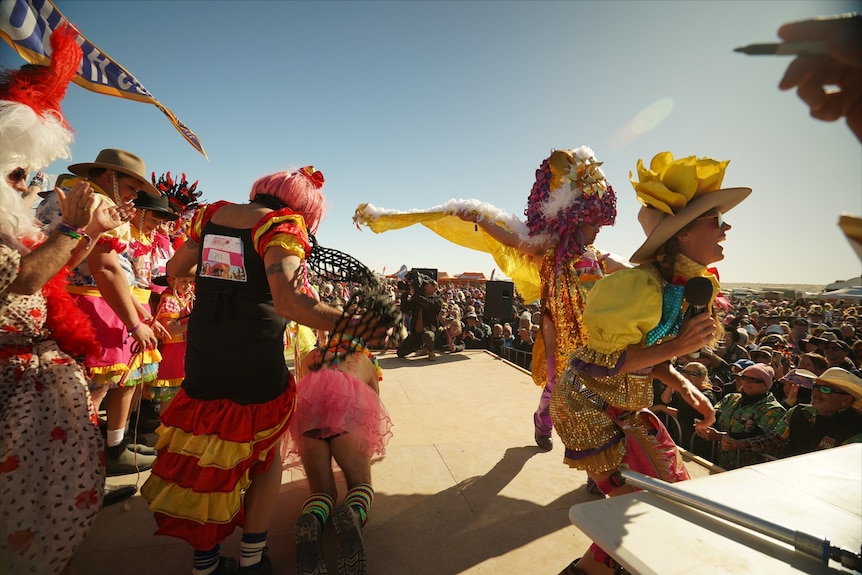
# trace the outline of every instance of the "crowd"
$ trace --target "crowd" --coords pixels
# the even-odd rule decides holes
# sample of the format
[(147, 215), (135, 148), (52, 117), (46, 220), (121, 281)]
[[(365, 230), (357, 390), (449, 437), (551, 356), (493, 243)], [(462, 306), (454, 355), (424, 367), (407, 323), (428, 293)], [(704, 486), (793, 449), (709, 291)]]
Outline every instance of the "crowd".
[[(221, 201), (202, 206), (197, 184), (147, 171), (143, 159), (127, 150), (104, 148), (92, 162), (72, 163), (49, 191), (39, 170), (69, 154), (72, 135), (59, 104), (82, 56), (70, 29), (53, 33), (51, 63), (6, 72), (0, 82), (2, 149), (0, 160), (0, 366), (2, 566), (12, 572), (64, 573), (100, 507), (129, 497), (137, 488), (106, 489), (103, 477), (152, 470), (142, 489), (160, 533), (181, 539), (193, 547), (193, 575), (271, 572), (266, 536), (280, 485), (283, 459), (299, 458), (312, 488), (296, 524), (297, 574), (324, 573), (323, 528), (331, 519), (338, 537), (340, 574), (366, 573), (363, 533), (374, 500), (370, 458), (385, 453), (390, 421), (379, 395), (380, 372), (371, 349), (393, 348), (402, 359), (411, 354), (436, 362), (439, 354), (486, 349), (532, 371), (543, 392), (534, 418), (537, 446), (549, 451), (551, 420), (565, 446), (565, 463), (586, 473), (596, 489), (610, 497), (631, 491), (618, 474), (622, 464), (672, 482), (688, 478), (674, 442), (726, 469), (862, 440), (862, 309), (851, 302), (731, 301), (722, 294), (710, 265), (724, 257), (719, 244), (731, 228), (723, 216), (748, 196), (750, 188), (721, 188), (726, 162), (659, 152), (631, 183), (642, 206), (638, 218), (647, 239), (628, 262), (614, 262), (592, 245), (599, 228), (616, 220), (616, 198), (589, 147), (555, 151), (540, 164), (527, 206), (529, 242), (472, 211), (455, 214), (539, 264), (542, 298), (530, 303), (516, 297), (509, 317), (489, 317), (482, 285), (444, 285), (419, 270), (383, 284), (366, 274), (336, 283), (319, 276), (310, 263), (319, 252), (314, 234), (323, 215), (323, 174), (311, 166), (263, 176), (253, 183), (246, 205)], [(563, 574), (619, 572), (619, 565), (595, 544)], [(284, 361), (289, 321), (311, 331), (291, 375)], [(705, 279), (710, 292), (704, 314), (688, 313), (694, 304), (684, 301), (685, 283)], [(242, 530), (239, 560), (220, 555), (221, 544), (239, 526)], [(332, 473), (333, 460), (346, 472), (348, 490), (340, 505)], [(155, 445), (138, 442), (138, 434), (159, 428)]]

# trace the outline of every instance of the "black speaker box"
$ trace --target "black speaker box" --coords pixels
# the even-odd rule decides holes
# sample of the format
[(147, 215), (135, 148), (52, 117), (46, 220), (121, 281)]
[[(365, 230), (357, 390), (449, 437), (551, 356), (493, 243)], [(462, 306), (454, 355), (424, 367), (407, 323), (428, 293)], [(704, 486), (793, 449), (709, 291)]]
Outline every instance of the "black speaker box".
[(502, 323), (509, 322), (514, 318), (513, 305), (514, 286), (513, 282), (503, 281), (487, 281), (485, 285), (485, 294), (484, 319), (496, 318), (497, 322)]

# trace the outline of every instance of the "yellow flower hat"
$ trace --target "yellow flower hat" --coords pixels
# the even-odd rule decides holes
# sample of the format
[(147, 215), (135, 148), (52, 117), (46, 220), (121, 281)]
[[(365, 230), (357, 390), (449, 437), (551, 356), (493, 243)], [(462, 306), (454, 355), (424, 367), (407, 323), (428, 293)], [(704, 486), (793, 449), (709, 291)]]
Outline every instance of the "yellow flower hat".
[(749, 195), (753, 191), (749, 188), (721, 188), (725, 170), (729, 162), (691, 156), (675, 160), (671, 152), (661, 152), (652, 159), (649, 169), (645, 168), (642, 159), (637, 162), (638, 182), (630, 171), (630, 179), (639, 201), (642, 205), (638, 215), (638, 219), (647, 237), (645, 241), (629, 259), (633, 263), (639, 264), (651, 261), (660, 247), (692, 221), (711, 210), (726, 213)]

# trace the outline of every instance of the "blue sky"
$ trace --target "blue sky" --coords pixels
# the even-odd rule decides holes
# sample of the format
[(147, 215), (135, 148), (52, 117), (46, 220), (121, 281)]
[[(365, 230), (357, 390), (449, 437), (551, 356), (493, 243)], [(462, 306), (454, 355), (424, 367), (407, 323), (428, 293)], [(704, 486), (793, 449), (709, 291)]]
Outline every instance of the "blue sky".
[[(200, 182), (206, 200), (246, 201), (250, 184), (264, 173), (311, 164), (324, 172), (329, 210), (317, 236), (322, 245), (349, 252), (375, 270), (393, 272), (401, 265), (435, 268), (452, 274), (495, 269), (491, 256), (452, 245), (422, 227), (379, 234), (355, 228), (350, 218), (360, 202), (392, 209), (427, 208), (454, 198), (476, 198), (521, 216), (538, 164), (554, 148), (592, 147), (618, 197), (618, 224), (599, 233), (598, 247), (628, 257), (644, 241), (628, 172), (661, 151), (731, 160), (724, 185), (753, 187), (753, 195), (726, 216), (732, 225), (719, 268), (723, 282), (798, 283), (822, 284), (859, 275), (861, 265), (836, 225), (840, 212), (862, 214), (862, 147), (844, 124), (815, 122), (795, 94), (776, 89), (789, 57), (749, 57), (732, 52), (735, 46), (774, 40), (783, 22), (859, 9), (859, 2), (807, 1), (410, 2), (59, 1), (55, 5), (97, 46), (121, 64), (200, 137), (209, 161), (188, 145), (154, 106), (102, 96), (71, 85), (63, 109), (77, 133), (72, 162), (91, 161), (102, 147), (120, 147), (140, 154), (155, 173), (183, 171)], [(18, 67), (23, 61), (3, 43), (0, 65)], [(49, 173), (61, 173), (70, 161), (50, 166)]]

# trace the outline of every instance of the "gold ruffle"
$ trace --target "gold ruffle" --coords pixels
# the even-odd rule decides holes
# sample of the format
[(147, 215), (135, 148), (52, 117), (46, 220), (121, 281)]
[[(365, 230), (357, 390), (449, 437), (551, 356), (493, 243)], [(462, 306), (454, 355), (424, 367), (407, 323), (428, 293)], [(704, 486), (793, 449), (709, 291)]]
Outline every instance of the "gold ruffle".
[(223, 524), (230, 522), (239, 510), (241, 503), (241, 492), (251, 485), (247, 470), (240, 479), (235, 489), (227, 493), (200, 493), (163, 480), (152, 473), (141, 489), (141, 493), (145, 500), (149, 501), (150, 510), (177, 518), (195, 521), (202, 524), (209, 523)]
[(239, 462), (247, 460), (251, 457), (255, 443), (269, 439), (274, 435), (283, 432), (291, 411), (283, 421), (275, 427), (257, 432), (252, 442), (234, 442), (221, 439), (218, 435), (195, 435), (175, 427), (160, 427), (160, 435), (155, 447), (158, 451), (165, 447), (169, 452), (197, 458), (200, 467), (213, 467), (221, 469), (233, 469)]

